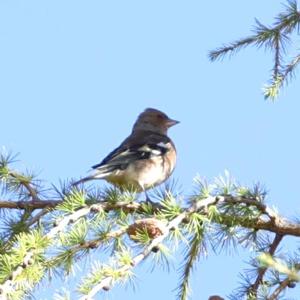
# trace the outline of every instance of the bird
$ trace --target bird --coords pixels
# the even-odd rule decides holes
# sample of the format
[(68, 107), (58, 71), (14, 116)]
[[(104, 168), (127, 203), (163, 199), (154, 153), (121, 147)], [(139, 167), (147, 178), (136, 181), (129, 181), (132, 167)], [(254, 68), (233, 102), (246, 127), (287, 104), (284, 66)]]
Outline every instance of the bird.
[(107, 155), (101, 162), (92, 166), (93, 171), (90, 175), (79, 180), (73, 183), (73, 187), (91, 180), (103, 179), (123, 190), (133, 190), (137, 192), (145, 192), (147, 197), (146, 190), (154, 187), (162, 183), (168, 179), (174, 170), (177, 156), (175, 146), (172, 140), (167, 135), (169, 128), (179, 123), (179, 121), (169, 118), (166, 114), (159, 110), (154, 108), (146, 108), (138, 117), (133, 126), (131, 134), (114, 150)]

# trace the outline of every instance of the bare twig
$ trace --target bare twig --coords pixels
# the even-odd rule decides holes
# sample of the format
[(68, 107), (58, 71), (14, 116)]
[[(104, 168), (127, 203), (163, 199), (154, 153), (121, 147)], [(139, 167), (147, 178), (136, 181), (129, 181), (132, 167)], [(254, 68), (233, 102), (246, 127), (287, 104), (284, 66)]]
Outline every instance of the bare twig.
[(46, 207), (44, 208), (34, 216), (26, 222), (26, 225), (29, 227), (36, 223), (40, 221), (40, 219), (48, 213), (51, 212), (51, 208), (50, 207)]
[(278, 297), (282, 291), (286, 288), (287, 288), (291, 281), (290, 278), (287, 278), (280, 283), (280, 284), (275, 290), (267, 299), (268, 300), (274, 300), (278, 299)]
[[(263, 267), (265, 268), (259, 268), (258, 275), (253, 285), (250, 287), (249, 292), (256, 297), (257, 296), (257, 292), (260, 285), (263, 281), (263, 278), (267, 270), (267, 268)], [(268, 253), (272, 256), (275, 254), (276, 250), (278, 247), (283, 238), (283, 235), (277, 234), (276, 234), (274, 239), (271, 245), (270, 245)]]

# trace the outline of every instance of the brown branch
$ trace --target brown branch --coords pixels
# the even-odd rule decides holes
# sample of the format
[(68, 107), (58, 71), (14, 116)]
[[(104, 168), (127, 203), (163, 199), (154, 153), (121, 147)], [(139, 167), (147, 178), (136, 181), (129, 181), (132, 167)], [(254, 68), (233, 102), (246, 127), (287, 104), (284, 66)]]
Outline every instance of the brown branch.
[(243, 204), (256, 207), (263, 215), (268, 217), (270, 220), (266, 220), (263, 216), (256, 218), (249, 219), (244, 217), (231, 215), (227, 213), (225, 214), (220, 214), (222, 218), (222, 223), (227, 224), (232, 224), (232, 218), (234, 218), (235, 222), (239, 224), (240, 226), (252, 229), (260, 230), (264, 230), (275, 233), (275, 234), (284, 235), (300, 236), (300, 224), (291, 222), (287, 220), (282, 216), (278, 215), (275, 211), (263, 203), (252, 198), (241, 197), (227, 196), (216, 196), (217, 202), (212, 204), (222, 204), (226, 203), (233, 204)]
[[(228, 196), (219, 196), (215, 197), (209, 197), (199, 202), (204, 203), (206, 200), (206, 207), (213, 205), (225, 203), (238, 204), (243, 204), (256, 207), (265, 215), (270, 219), (266, 220), (262, 217), (258, 218), (254, 218), (251, 220), (237, 216), (235, 219), (239, 224), (241, 226), (258, 230), (264, 230), (282, 235), (300, 236), (300, 224), (293, 223), (285, 219), (270, 208), (264, 204), (251, 198)], [(42, 200), (38, 201), (0, 201), (0, 208), (19, 209), (35, 209), (54, 208), (63, 201), (61, 200)], [(99, 202), (99, 204), (95, 204), (89, 207), (93, 210), (102, 209), (108, 211), (121, 208), (128, 212), (132, 212), (134, 211), (143, 213), (145, 211), (143, 206), (147, 202), (139, 202), (141, 203), (134, 202), (130, 203), (126, 202), (118, 202), (114, 203), (104, 202)], [(152, 206), (155, 212), (163, 208), (160, 203), (153, 203)], [(221, 215), (224, 222), (226, 225), (226, 221), (233, 217), (229, 215)], [(195, 209), (201, 213), (206, 214), (205, 207), (201, 204), (201, 208)]]
[[(262, 217), (251, 220), (236, 216), (235, 219), (241, 226), (258, 230), (264, 230), (278, 234), (285, 235), (300, 236), (300, 224), (293, 223), (285, 219), (270, 208), (264, 204), (251, 198), (228, 196), (219, 196), (215, 197), (209, 197), (199, 202), (204, 203), (206, 200), (206, 207), (213, 205), (225, 203), (240, 204), (244, 204), (257, 207), (261, 212), (270, 219), (266, 220)], [(0, 208), (19, 209), (35, 209), (54, 208), (63, 201), (61, 200), (42, 200), (38, 201), (0, 201)], [(101, 208), (105, 211), (108, 211), (121, 208), (128, 212), (132, 212), (134, 211), (143, 213), (145, 211), (143, 206), (147, 202), (139, 202), (141, 203), (134, 202), (130, 203), (126, 202), (118, 202), (114, 203), (104, 202), (99, 202), (99, 204), (92, 205), (91, 208), (96, 210)], [(155, 211), (162, 209), (162, 206), (158, 203), (153, 203), (152, 206)], [(205, 208), (201, 204), (201, 208), (196, 209), (201, 213), (206, 214)], [(222, 216), (224, 223), (232, 217), (227, 215)]]
[[(250, 294), (256, 297), (257, 297), (257, 292), (260, 285), (261, 284), (262, 284), (264, 276), (267, 270), (267, 268), (259, 268), (258, 275), (254, 283), (250, 288), (249, 291)], [(276, 234), (274, 239), (271, 245), (270, 245), (268, 253), (272, 256), (275, 254), (276, 250), (278, 247), (283, 238), (283, 235), (277, 234)]]
[(300, 237), (300, 224), (290, 222), (281, 217), (277, 218), (275, 224), (271, 221), (267, 221), (262, 218), (255, 218), (251, 219), (243, 217), (229, 215), (227, 214), (220, 214), (222, 221), (217, 223), (232, 226), (232, 221), (234, 217), (235, 223), (239, 226), (251, 229), (259, 230), (263, 230), (271, 232), (282, 235), (288, 235)]
[[(64, 201), (62, 200), (45, 200), (31, 201), (27, 201), (21, 200), (23, 201), (5, 200), (0, 200), (0, 210), (1, 208), (10, 209), (32, 209), (30, 210), (49, 208), (53, 208), (62, 203)], [(123, 208), (129, 212), (132, 211), (137, 210), (142, 208), (142, 204), (146, 204), (146, 202), (135, 203), (135, 202), (130, 203), (126, 202), (118, 202), (114, 203), (104, 202), (99, 202), (100, 206), (105, 210), (111, 210), (121, 208)], [(155, 210), (162, 207), (158, 204), (154, 203), (153, 205)]]
[[(30, 210), (49, 208), (53, 208), (62, 203), (64, 200), (44, 200), (32, 201), (28, 201), (20, 200), (22, 201), (12, 200), (0, 200), (0, 208), (11, 209), (32, 209)], [(127, 202), (120, 202), (112, 203), (102, 201), (104, 202), (99, 202), (100, 206), (105, 210), (109, 211), (110, 210), (122, 208), (128, 212), (131, 212), (136, 210), (140, 210), (144, 211), (141, 204), (150, 204), (146, 202), (138, 202), (140, 203), (134, 202), (129, 203)], [(152, 206), (155, 211), (163, 207), (158, 203), (153, 203)]]
[(268, 300), (274, 300), (278, 299), (278, 297), (283, 290), (288, 287), (291, 282), (291, 279), (287, 277), (287, 278), (280, 283), (280, 284), (275, 290), (267, 299)]
[(276, 218), (278, 218), (279, 217), (277, 213), (273, 210), (263, 203), (259, 201), (252, 198), (249, 198), (237, 196), (238, 197), (232, 196), (225, 196), (223, 201), (227, 203), (238, 204), (244, 204), (255, 207), (267, 216), (268, 216), (271, 221), (275, 222)]
[(53, 208), (59, 204), (62, 203), (62, 200), (46, 200), (26, 201), (14, 201), (0, 200), (0, 208), (13, 209), (29, 209), (33, 210), (37, 209), (41, 209), (49, 207), (49, 208)]
[(48, 207), (43, 208), (40, 212), (39, 212), (35, 215), (30, 218), (26, 223), (26, 224), (28, 228), (34, 224), (40, 221), (40, 219), (48, 213), (51, 212), (52, 209)]

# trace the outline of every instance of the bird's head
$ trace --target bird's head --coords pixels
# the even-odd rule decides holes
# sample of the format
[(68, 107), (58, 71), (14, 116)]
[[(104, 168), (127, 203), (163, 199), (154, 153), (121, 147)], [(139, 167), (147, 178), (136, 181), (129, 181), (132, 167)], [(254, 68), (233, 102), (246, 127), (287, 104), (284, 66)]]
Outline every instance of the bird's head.
[(147, 130), (157, 132), (161, 134), (166, 134), (168, 129), (173, 126), (179, 123), (180, 122), (170, 118), (164, 113), (156, 109), (152, 108), (146, 108), (138, 117), (133, 127), (133, 131), (142, 130)]

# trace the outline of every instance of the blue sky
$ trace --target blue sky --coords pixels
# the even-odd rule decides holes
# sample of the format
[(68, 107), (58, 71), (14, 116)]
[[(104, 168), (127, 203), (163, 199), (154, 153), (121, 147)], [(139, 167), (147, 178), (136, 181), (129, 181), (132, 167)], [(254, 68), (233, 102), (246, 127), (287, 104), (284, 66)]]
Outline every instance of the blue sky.
[[(299, 212), (299, 144), (300, 106), (296, 81), (283, 91), (279, 100), (273, 104), (263, 100), (261, 89), (268, 78), (272, 63), (269, 53), (248, 48), (231, 59), (213, 63), (209, 62), (207, 55), (209, 50), (250, 33), (255, 17), (267, 24), (281, 8), (279, 1), (172, 1), (13, 1), (1, 0), (0, 5), (0, 75), (1, 131), (0, 146), (20, 153), (18, 167), (36, 170), (45, 181), (56, 183), (61, 179), (84, 176), (90, 167), (101, 159), (128, 135), (137, 115), (147, 107), (154, 107), (164, 111), (173, 118), (180, 120), (181, 124), (171, 129), (170, 135), (176, 143), (179, 157), (177, 167), (173, 177), (177, 179), (186, 195), (192, 193), (192, 181), (196, 174), (212, 179), (227, 170), (242, 183), (250, 185), (257, 181), (263, 182), (269, 191), (268, 202), (286, 216), (296, 216)], [(247, 267), (244, 263), (247, 253), (242, 250), (238, 253), (214, 255), (200, 261), (193, 277), (194, 294), (191, 299), (206, 299), (213, 294), (228, 295), (238, 284), (238, 272)], [(138, 268), (139, 283), (136, 291), (117, 289), (110, 294), (111, 299), (175, 299), (174, 289), (179, 281), (175, 271), (170, 274), (162, 271), (147, 274), (143, 268)], [(50, 284), (44, 297), (51, 298), (56, 287)], [(296, 243), (292, 239), (289, 245), (295, 247)]]

